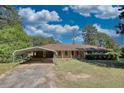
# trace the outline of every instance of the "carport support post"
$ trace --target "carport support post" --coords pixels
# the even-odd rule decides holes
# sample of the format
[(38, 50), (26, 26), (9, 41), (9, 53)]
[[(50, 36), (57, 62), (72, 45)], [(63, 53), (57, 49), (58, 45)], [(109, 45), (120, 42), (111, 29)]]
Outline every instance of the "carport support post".
[(53, 54), (53, 63), (55, 63), (55, 54)]
[(53, 62), (56, 66), (56, 54), (54, 54), (53, 57)]

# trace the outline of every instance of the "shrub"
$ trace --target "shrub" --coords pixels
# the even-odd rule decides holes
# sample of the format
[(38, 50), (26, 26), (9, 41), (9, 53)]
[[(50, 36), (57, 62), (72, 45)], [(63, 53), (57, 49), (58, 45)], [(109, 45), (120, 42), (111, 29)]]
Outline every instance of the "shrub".
[(107, 53), (106, 54), (112, 57), (110, 58), (113, 60), (118, 60), (119, 62), (119, 57), (120, 55), (118, 53), (114, 52), (109, 52)]
[(118, 55), (115, 53), (103, 53), (105, 54), (101, 53), (96, 53), (98, 54), (88, 54), (84, 57), (88, 60), (118, 60)]
[(124, 62), (123, 61), (111, 60), (86, 60), (87, 63), (95, 64), (100, 66), (111, 67), (120, 68), (124, 68)]

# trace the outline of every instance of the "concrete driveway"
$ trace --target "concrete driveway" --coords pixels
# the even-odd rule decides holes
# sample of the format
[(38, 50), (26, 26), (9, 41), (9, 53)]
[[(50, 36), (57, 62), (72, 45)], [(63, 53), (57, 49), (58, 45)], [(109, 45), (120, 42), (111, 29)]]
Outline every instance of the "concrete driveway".
[(0, 76), (0, 88), (4, 88), (2, 87), (7, 88), (42, 88), (57, 87), (55, 82), (56, 76), (54, 70), (54, 64), (50, 64), (49, 62), (49, 64), (41, 63), (35, 63), (33, 64), (25, 64), (17, 66), (14, 70), (11, 71), (2, 76)]

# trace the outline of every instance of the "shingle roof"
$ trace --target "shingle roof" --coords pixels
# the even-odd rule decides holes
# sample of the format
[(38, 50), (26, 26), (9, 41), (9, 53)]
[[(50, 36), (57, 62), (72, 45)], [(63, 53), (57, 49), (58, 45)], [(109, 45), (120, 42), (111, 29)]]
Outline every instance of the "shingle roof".
[(84, 49), (84, 50), (91, 49), (106, 49), (104, 48), (91, 45), (87, 45), (75, 44), (49, 44), (42, 46), (42, 47), (54, 50), (69, 50), (67, 51), (71, 50), (69, 51), (73, 50)]

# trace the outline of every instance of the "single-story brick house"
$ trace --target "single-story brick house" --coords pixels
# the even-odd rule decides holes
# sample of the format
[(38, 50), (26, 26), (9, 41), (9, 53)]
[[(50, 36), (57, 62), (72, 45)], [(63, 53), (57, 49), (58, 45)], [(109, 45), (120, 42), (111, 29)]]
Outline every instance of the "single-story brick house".
[(85, 58), (85, 54), (92, 52), (105, 52), (110, 51), (108, 49), (101, 47), (94, 46), (92, 45), (88, 45), (74, 44), (47, 44), (49, 45), (45, 45), (41, 47), (49, 49), (56, 51), (57, 52), (57, 56), (55, 57), (60, 58)]
[(48, 59), (51, 60), (51, 59), (53, 60), (55, 58), (71, 58), (84, 59), (86, 54), (88, 53), (99, 52), (106, 52), (110, 50), (107, 49), (102, 47), (92, 46), (94, 45), (89, 45), (73, 44), (48, 44), (46, 45), (33, 47), (31, 48), (22, 49), (14, 51), (13, 56), (13, 61), (15, 57), (15, 55), (19, 55), (24, 56), (22, 55), (27, 55), (32, 57), (32, 60), (42, 60), (42, 61), (47, 59), (48, 61)]

